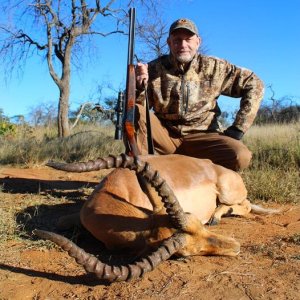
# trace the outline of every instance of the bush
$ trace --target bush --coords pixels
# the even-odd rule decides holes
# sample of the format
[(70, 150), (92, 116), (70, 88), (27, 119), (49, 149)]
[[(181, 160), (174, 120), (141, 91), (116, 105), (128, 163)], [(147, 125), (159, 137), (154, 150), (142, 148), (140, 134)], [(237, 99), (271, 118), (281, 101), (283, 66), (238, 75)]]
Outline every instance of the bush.
[(16, 131), (16, 125), (12, 124), (9, 122), (4, 121), (0, 121), (0, 136), (4, 136), (15, 135)]

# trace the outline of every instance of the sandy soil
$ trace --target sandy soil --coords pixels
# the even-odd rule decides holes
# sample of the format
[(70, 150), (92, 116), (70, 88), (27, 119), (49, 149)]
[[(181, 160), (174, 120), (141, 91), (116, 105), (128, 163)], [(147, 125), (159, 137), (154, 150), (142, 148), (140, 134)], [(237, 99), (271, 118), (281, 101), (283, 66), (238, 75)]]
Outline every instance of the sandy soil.
[[(208, 257), (198, 256), (181, 259), (172, 259), (163, 263), (152, 272), (148, 273), (141, 279), (129, 282), (108, 285), (97, 281), (92, 275), (88, 275), (73, 259), (56, 247), (36, 247), (29, 233), (34, 225), (45, 229), (54, 228), (59, 216), (79, 209), (82, 203), (82, 188), (93, 187), (101, 176), (99, 172), (79, 174), (71, 174), (43, 168), (19, 169), (1, 168), (0, 173), (0, 184), (2, 188), (1, 201), (3, 206), (9, 201), (13, 201), (15, 205), (24, 207), (24, 201), (28, 201), (28, 194), (44, 199), (45, 195), (50, 199), (55, 192), (61, 196), (61, 203), (42, 205), (36, 213), (29, 207), (23, 211), (17, 221), (29, 235), (13, 240), (4, 241), (1, 245), (0, 272), (0, 299), (144, 299), (274, 299), (300, 299), (300, 207), (295, 205), (280, 205), (273, 203), (264, 206), (281, 208), (285, 211), (281, 214), (270, 216), (258, 216), (250, 215), (246, 218), (224, 218), (219, 226), (210, 227), (212, 231), (235, 237), (242, 245), (240, 254), (236, 257)], [(75, 240), (81, 247), (95, 254), (110, 256), (101, 245), (87, 234), (78, 230)], [(24, 225), (26, 213), (29, 217)]]

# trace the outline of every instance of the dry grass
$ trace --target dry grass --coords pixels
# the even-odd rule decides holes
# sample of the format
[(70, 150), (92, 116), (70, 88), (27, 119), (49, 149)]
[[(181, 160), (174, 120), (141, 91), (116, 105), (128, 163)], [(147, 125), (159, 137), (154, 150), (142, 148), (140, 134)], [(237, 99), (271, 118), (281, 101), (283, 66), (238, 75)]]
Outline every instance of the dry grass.
[(253, 153), (253, 159), (251, 167), (243, 172), (243, 177), (246, 183), (250, 199), (253, 201), (257, 199), (265, 201), (273, 201), (281, 203), (300, 203), (300, 179), (299, 175), (300, 157), (300, 123), (293, 124), (272, 125), (258, 126), (253, 126), (245, 137), (245, 142)]
[[(299, 193), (300, 179), (299, 175), (300, 157), (300, 123), (290, 124), (257, 126), (253, 126), (245, 136), (244, 141), (253, 153), (253, 158), (251, 167), (244, 171), (242, 175), (246, 183), (249, 194), (249, 198), (253, 201), (257, 200), (270, 201), (274, 201), (282, 203), (298, 203), (300, 197)], [(114, 141), (114, 128), (110, 127), (86, 126), (78, 127), (75, 133), (69, 137), (64, 139), (59, 139), (55, 137), (55, 130), (52, 128), (18, 128), (16, 136), (8, 138), (0, 137), (1, 146), (0, 149), (0, 164), (14, 164), (20, 166), (25, 166), (38, 164), (42, 164), (51, 159), (69, 162), (74, 161), (84, 161), (113, 154), (118, 154), (124, 152), (124, 147), (122, 141)]]
[(245, 136), (245, 142), (252, 151), (253, 153), (253, 158), (252, 167), (264, 169), (279, 168), (286, 170), (295, 169), (299, 169), (300, 161), (300, 123), (295, 123), (293, 124), (270, 125), (258, 126), (253, 126)]
[(43, 164), (50, 159), (66, 161), (85, 160), (93, 159), (111, 154), (118, 154), (125, 151), (122, 141), (117, 141), (113, 139), (114, 132), (114, 128), (110, 127), (105, 127), (101, 128), (93, 126), (85, 126), (83, 127), (78, 127), (74, 133), (65, 139), (60, 139), (55, 136), (55, 130), (50, 128), (43, 128), (39, 127), (34, 129), (23, 127), (18, 128), (16, 136), (10, 137), (0, 137), (1, 146), (0, 149), (0, 164), (24, 165)]

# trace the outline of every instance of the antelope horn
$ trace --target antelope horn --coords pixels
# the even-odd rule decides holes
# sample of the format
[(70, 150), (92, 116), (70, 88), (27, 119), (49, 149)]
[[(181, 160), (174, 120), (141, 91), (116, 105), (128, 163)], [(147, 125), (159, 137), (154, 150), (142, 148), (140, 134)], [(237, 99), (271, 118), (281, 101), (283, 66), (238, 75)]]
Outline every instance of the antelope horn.
[[(186, 244), (185, 233), (176, 233), (168, 239), (164, 241), (156, 251), (149, 255), (136, 261), (132, 264), (119, 266), (113, 266), (103, 263), (94, 256), (89, 254), (69, 240), (62, 236), (54, 233), (39, 230), (35, 230), (33, 233), (42, 238), (50, 240), (58, 245), (68, 252), (77, 262), (84, 267), (86, 271), (94, 273), (99, 279), (111, 282), (118, 281), (125, 281), (140, 277), (145, 273), (154, 269), (158, 264), (167, 259), (183, 247)], [(137, 157), (133, 158), (125, 155), (115, 157), (111, 157), (104, 159), (100, 159), (86, 163), (63, 164), (59, 163), (48, 163), (48, 165), (61, 170), (77, 172), (82, 172), (106, 168), (121, 167), (131, 169), (142, 176), (149, 182), (151, 186), (155, 188), (161, 198), (172, 223), (174, 227), (182, 231), (186, 228), (187, 220), (186, 216), (173, 192), (168, 185), (165, 180), (161, 178), (158, 172), (153, 170), (148, 163), (140, 161)]]
[(102, 169), (117, 168), (119, 167), (132, 169), (137, 173), (144, 177), (146, 181), (148, 181), (151, 186), (155, 188), (161, 198), (172, 223), (175, 228), (183, 231), (186, 227), (187, 221), (185, 213), (181, 207), (174, 193), (164, 179), (162, 179), (158, 172), (150, 167), (149, 163), (143, 162), (137, 157), (131, 157), (125, 154), (122, 154), (118, 156), (111, 156), (104, 158), (100, 158), (93, 161), (73, 163), (68, 163), (48, 162), (46, 165), (57, 169), (72, 172), (85, 172), (98, 170)]
[(100, 280), (104, 280), (109, 282), (122, 281), (126, 281), (140, 277), (147, 272), (152, 271), (157, 265), (166, 260), (180, 249), (182, 248), (185, 243), (185, 239), (184, 234), (176, 234), (163, 242), (157, 250), (131, 264), (116, 266), (118, 265), (110, 265), (102, 262), (94, 256), (86, 252), (68, 239), (58, 234), (41, 230), (34, 230), (33, 233), (41, 238), (50, 240), (59, 246), (64, 250), (67, 251), (70, 256), (74, 258), (78, 264), (82, 265), (87, 272), (95, 274)]
[(91, 160), (87, 162), (63, 163), (50, 161), (45, 165), (60, 170), (71, 172), (82, 172), (97, 171), (97, 170), (114, 168), (123, 167), (130, 167), (134, 161), (133, 157), (127, 156), (126, 154), (122, 154), (118, 156), (115, 156), (111, 155), (105, 158), (99, 158), (95, 160)]
[(174, 227), (179, 230), (184, 231), (187, 225), (187, 220), (186, 215), (173, 191), (169, 186), (165, 180), (160, 176), (158, 171), (152, 169), (148, 162), (142, 162), (136, 157), (134, 161), (136, 166), (135, 171), (139, 174), (144, 177), (147, 182), (153, 187), (154, 187), (158, 194), (161, 198), (167, 213), (168, 213), (171, 222)]

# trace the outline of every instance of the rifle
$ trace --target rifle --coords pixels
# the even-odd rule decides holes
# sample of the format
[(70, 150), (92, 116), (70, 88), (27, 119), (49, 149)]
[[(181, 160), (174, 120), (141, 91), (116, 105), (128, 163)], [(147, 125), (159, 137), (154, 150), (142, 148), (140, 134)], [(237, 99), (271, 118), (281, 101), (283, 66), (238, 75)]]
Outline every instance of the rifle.
[(126, 141), (129, 153), (135, 156), (139, 155), (139, 151), (137, 147), (135, 136), (135, 131), (134, 127), (135, 123), (134, 120), (135, 116), (136, 84), (135, 67), (133, 63), (134, 55), (134, 48), (135, 26), (135, 8), (130, 8), (129, 13), (130, 22), (129, 23), (129, 28), (128, 51), (127, 73), (126, 88), (126, 95), (125, 102), (126, 100), (125, 111), (124, 126), (126, 137)]
[[(136, 156), (140, 154), (137, 145), (135, 137), (135, 121), (134, 123), (135, 115), (136, 91), (136, 82), (135, 67), (133, 63), (134, 55), (134, 48), (135, 26), (135, 8), (130, 8), (129, 13), (129, 27), (128, 50), (127, 75), (126, 85), (125, 100), (125, 106), (124, 103), (124, 94), (121, 92), (119, 92), (118, 103), (116, 108), (117, 116), (115, 139), (122, 139), (122, 128), (124, 131), (124, 141), (126, 149), (126, 152), (130, 155)], [(146, 109), (146, 117), (148, 137), (148, 146), (149, 154), (154, 154), (154, 150), (151, 131), (147, 90), (146, 92), (147, 87), (145, 85)], [(124, 110), (123, 121), (122, 125), (121, 118)]]

